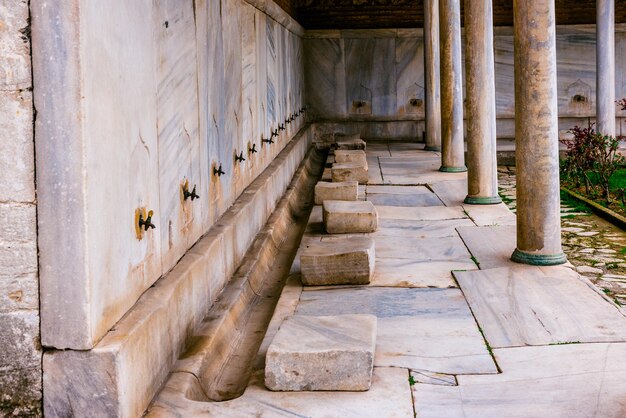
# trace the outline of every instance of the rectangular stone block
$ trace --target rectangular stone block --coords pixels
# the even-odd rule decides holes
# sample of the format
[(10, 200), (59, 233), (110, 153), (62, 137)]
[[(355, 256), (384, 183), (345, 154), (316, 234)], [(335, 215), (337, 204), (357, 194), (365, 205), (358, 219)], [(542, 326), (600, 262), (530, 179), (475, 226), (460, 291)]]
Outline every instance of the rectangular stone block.
[(366, 142), (359, 138), (353, 138), (349, 139), (337, 139), (337, 149), (342, 150), (361, 150), (365, 151), (366, 147)]
[(323, 202), (323, 220), (326, 231), (331, 234), (352, 233), (366, 233), (375, 232), (378, 226), (378, 214), (373, 204), (368, 201), (356, 201), (352, 202), (346, 201), (334, 201), (330, 200)]
[(369, 284), (374, 272), (375, 264), (375, 243), (373, 238), (367, 237), (342, 237), (338, 239), (330, 241), (311, 242), (302, 249), (301, 258), (301, 277), (304, 285), (322, 285)]
[(336, 150), (334, 156), (336, 163), (344, 164), (342, 163), (359, 163), (367, 166), (367, 160), (365, 151), (359, 150)]
[(265, 384), (268, 389), (275, 391), (362, 391), (370, 389), (376, 340), (377, 318), (372, 315), (340, 315), (338, 316), (295, 316), (284, 321), (267, 351), (265, 373)]
[(368, 180), (368, 167), (367, 163), (345, 163), (341, 164), (335, 163), (331, 169), (332, 182), (356, 181), (361, 184), (367, 184)]
[(347, 181), (345, 182), (318, 182), (315, 187), (315, 205), (321, 205), (326, 200), (332, 200), (355, 201), (358, 199), (358, 181)]

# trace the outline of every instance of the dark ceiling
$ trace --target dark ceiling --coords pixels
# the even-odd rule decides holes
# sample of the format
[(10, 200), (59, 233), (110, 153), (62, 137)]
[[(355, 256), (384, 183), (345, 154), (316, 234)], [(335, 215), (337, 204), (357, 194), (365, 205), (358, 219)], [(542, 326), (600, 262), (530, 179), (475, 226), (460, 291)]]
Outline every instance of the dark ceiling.
[[(414, 28), (423, 26), (423, 0), (274, 0), (293, 16), (307, 29), (354, 29), (377, 28)], [(595, 6), (596, 0), (556, 0), (557, 24), (595, 24)], [(513, 26), (513, 0), (493, 0), (494, 12), (494, 25), (499, 26)], [(615, 5), (616, 11), (616, 22), (621, 23), (626, 22), (626, 1), (617, 0)]]

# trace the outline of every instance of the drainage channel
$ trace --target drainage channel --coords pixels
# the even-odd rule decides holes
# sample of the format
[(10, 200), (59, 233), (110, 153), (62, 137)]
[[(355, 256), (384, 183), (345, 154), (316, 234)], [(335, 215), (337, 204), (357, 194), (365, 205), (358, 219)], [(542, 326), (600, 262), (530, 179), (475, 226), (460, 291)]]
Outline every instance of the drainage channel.
[[(247, 387), (252, 371), (253, 362), (265, 335), (301, 240), (313, 203), (313, 190), (323, 171), (327, 153), (312, 146), (296, 172), (287, 190), (262, 231), (258, 234), (231, 280), (220, 295), (179, 359), (170, 376), (171, 381), (176, 374), (185, 373), (193, 375), (194, 389), (185, 391), (185, 396), (190, 400), (206, 402), (211, 401), (225, 401), (241, 396)], [(166, 387), (173, 383), (167, 382)]]

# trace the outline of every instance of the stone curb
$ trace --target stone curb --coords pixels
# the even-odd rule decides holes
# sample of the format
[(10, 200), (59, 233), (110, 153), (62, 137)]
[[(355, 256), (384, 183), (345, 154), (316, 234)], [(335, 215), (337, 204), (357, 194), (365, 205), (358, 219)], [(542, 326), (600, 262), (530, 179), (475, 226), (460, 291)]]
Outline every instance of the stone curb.
[(624, 230), (626, 230), (626, 217), (623, 216), (605, 207), (570, 190), (561, 186), (560, 190), (564, 192), (574, 199), (585, 204), (589, 207), (592, 212)]

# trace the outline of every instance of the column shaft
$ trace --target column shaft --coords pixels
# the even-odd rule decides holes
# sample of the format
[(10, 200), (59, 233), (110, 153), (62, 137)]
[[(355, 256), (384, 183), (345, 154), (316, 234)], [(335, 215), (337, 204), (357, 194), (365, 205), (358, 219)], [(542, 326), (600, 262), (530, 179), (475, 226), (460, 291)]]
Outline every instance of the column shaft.
[(615, 42), (614, 35), (615, 31), (614, 24), (614, 0), (596, 0), (596, 64), (597, 68), (596, 79), (597, 88), (596, 101), (596, 115), (597, 123), (596, 130), (601, 133), (614, 136), (616, 131), (615, 124)]
[(557, 81), (555, 17), (555, 0), (514, 0), (514, 57), (515, 79), (517, 194), (517, 247), (512, 257), (513, 261), (536, 265), (551, 265), (564, 263), (566, 259), (561, 246), (558, 134)]
[(468, 195), (464, 202), (471, 204), (493, 204), (502, 202), (498, 194), (496, 148), (495, 72), (494, 68), (493, 35), (492, 0), (465, 0), (466, 88), (467, 117), (468, 179)]
[(424, 0), (424, 57), (425, 79), (425, 98), (426, 150), (437, 151), (441, 151), (441, 112), (440, 77), (439, 28), (439, 7), (438, 0)]
[(450, 172), (466, 171), (464, 160), (463, 100), (462, 81), (461, 37), (460, 16), (460, 0), (439, 0), (441, 60), (441, 117), (442, 139), (442, 165), (439, 171)]

